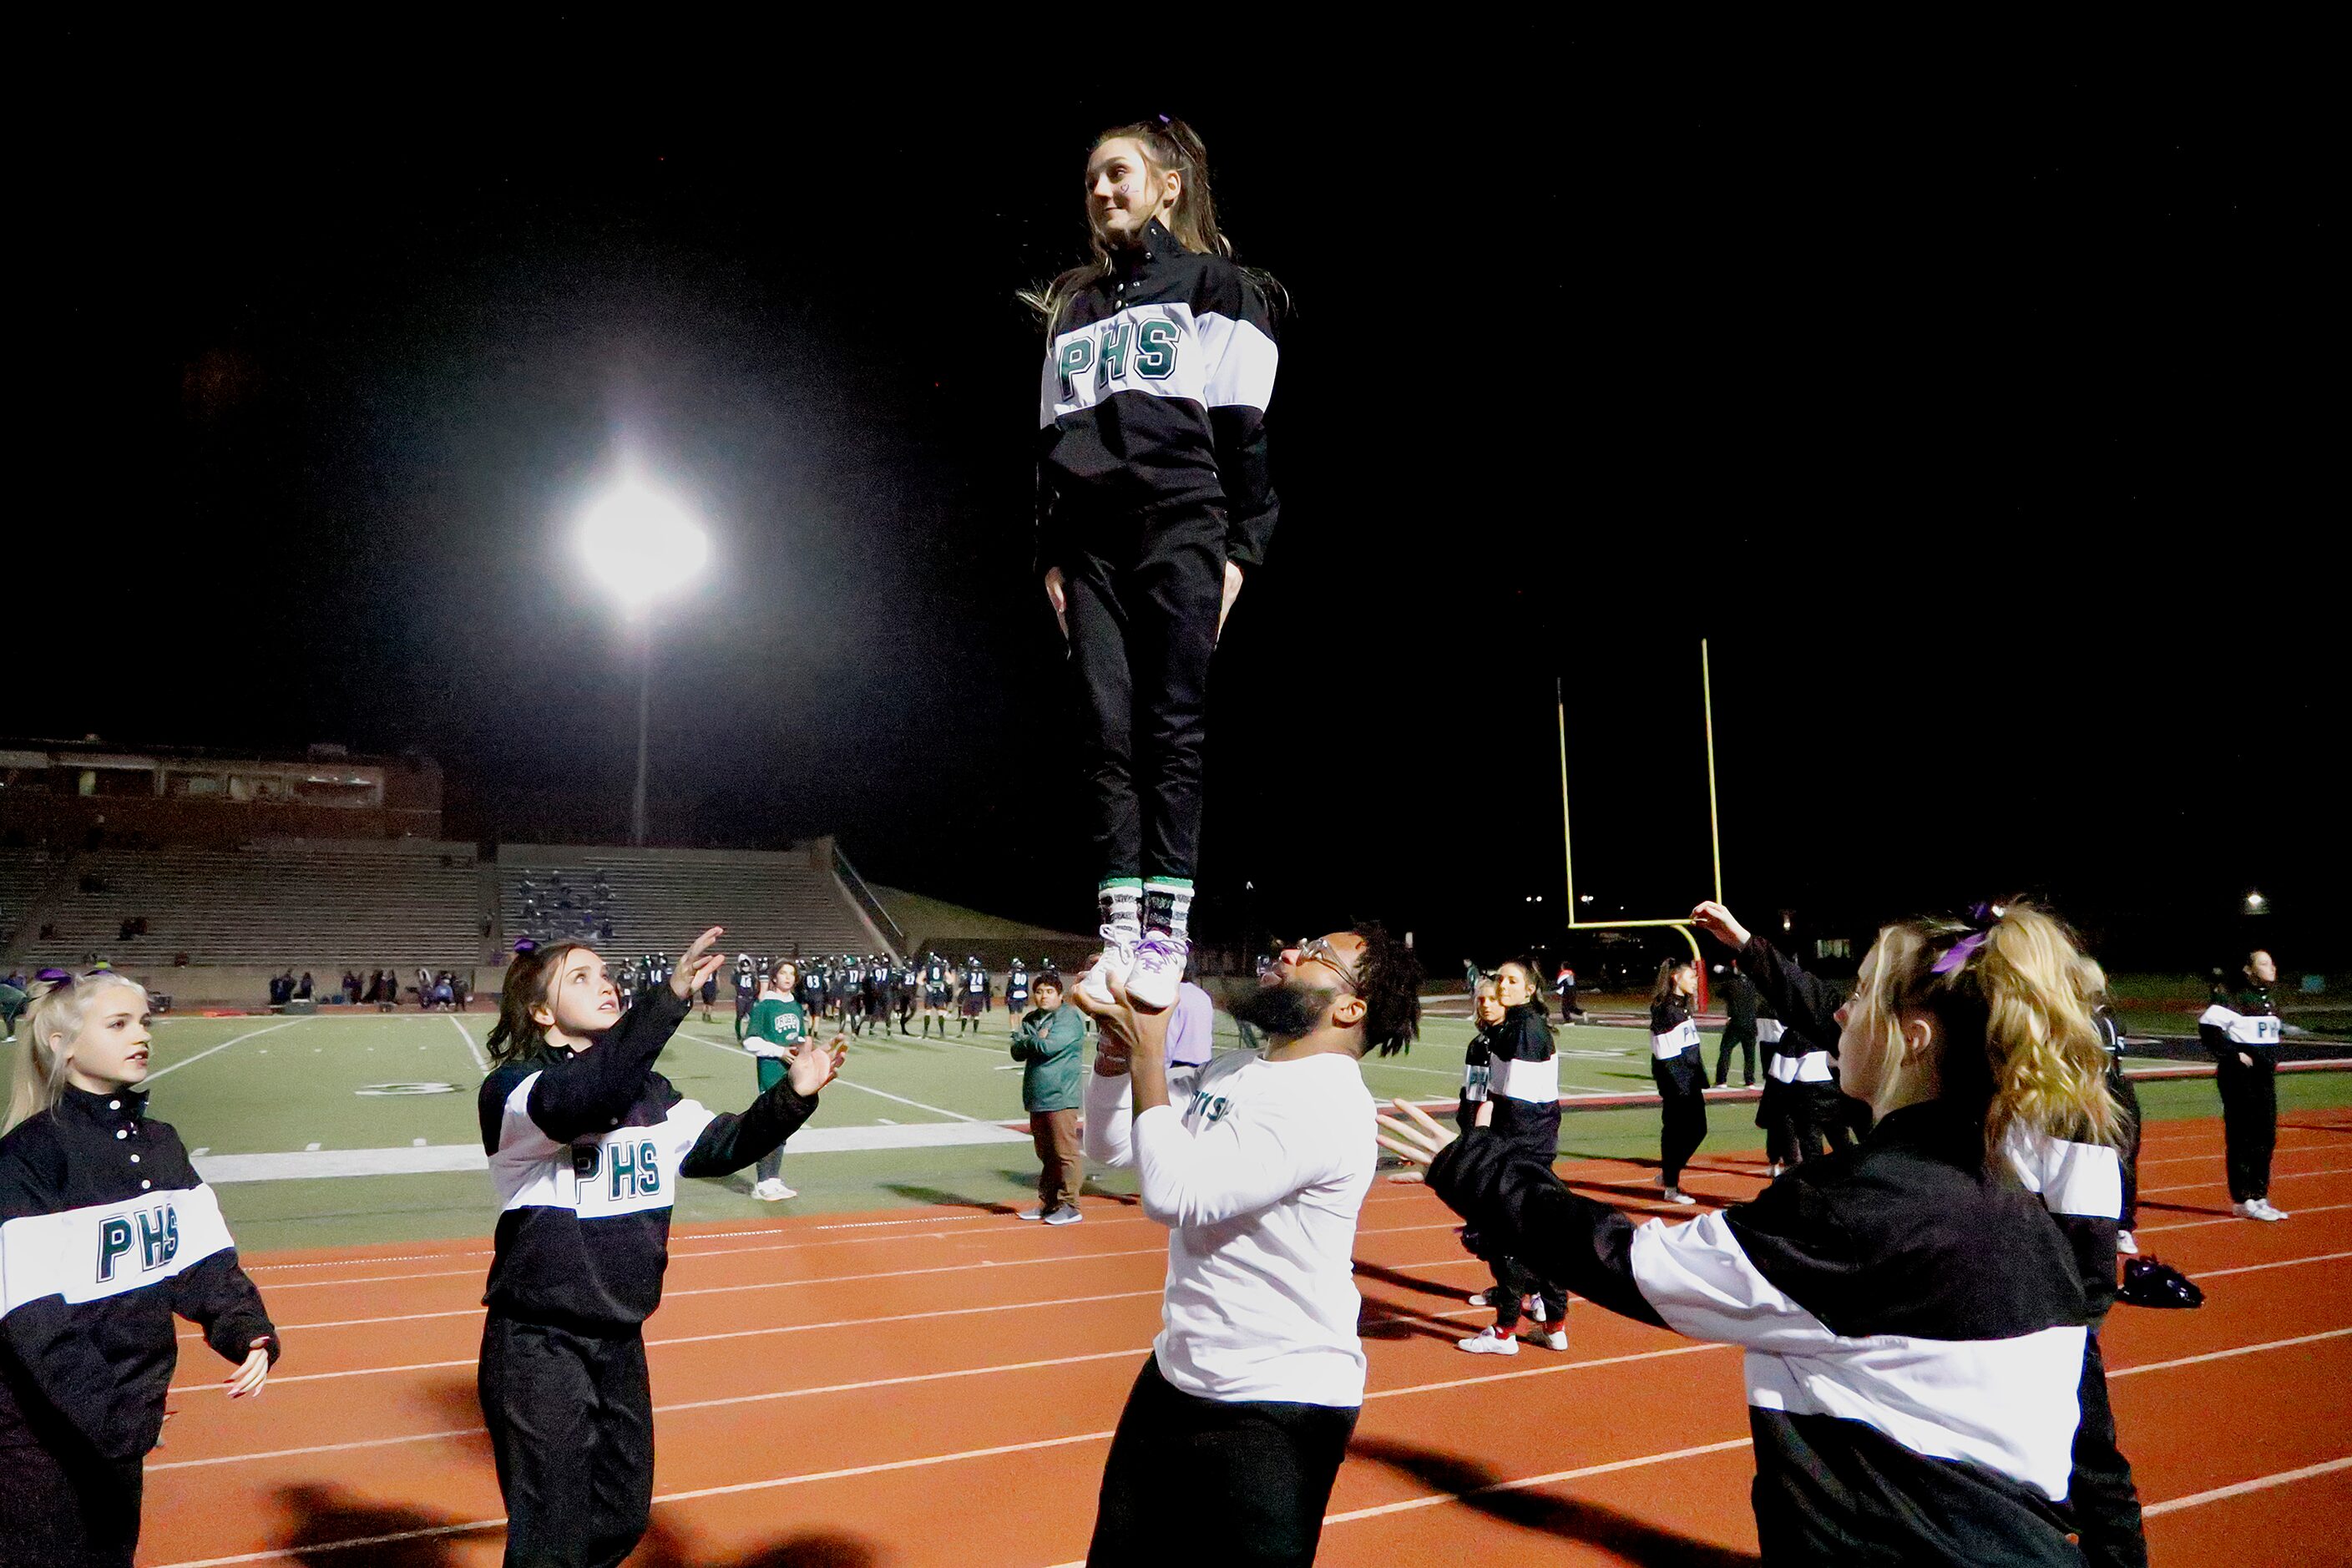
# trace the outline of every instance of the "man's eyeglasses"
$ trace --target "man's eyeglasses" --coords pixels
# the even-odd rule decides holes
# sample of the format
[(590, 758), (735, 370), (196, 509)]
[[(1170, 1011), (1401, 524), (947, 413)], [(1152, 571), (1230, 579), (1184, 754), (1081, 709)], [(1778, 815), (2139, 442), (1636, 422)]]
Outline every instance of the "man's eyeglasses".
[(1326, 938), (1302, 939), (1293, 949), (1300, 961), (1317, 961), (1338, 973), (1350, 991), (1360, 996), (1362, 993), (1362, 984)]

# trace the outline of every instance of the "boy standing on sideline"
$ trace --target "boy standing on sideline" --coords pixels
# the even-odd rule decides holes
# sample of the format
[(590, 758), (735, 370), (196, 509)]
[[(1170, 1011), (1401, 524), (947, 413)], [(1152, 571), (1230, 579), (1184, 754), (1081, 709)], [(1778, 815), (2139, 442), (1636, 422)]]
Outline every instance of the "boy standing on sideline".
[(1036, 977), (1032, 986), (1037, 1005), (1023, 1018), (1012, 1039), (1011, 1055), (1024, 1065), (1023, 1095), (1041, 1166), (1038, 1208), (1020, 1212), (1019, 1218), (1059, 1226), (1076, 1222), (1083, 1216), (1076, 1202), (1083, 1182), (1084, 1160), (1080, 1145), (1079, 1115), (1084, 1032), (1078, 1010), (1064, 1004), (1060, 976), (1046, 971)]
[[(778, 960), (772, 965), (753, 1007), (741, 1042), (745, 1050), (754, 1057), (758, 1089), (763, 1094), (786, 1077), (790, 1052), (796, 1052), (808, 1039), (808, 1015), (797, 996), (800, 983), (796, 966), (789, 960)], [(758, 1159), (753, 1195), (763, 1201), (785, 1201), (799, 1195), (781, 1180), (782, 1145)]]

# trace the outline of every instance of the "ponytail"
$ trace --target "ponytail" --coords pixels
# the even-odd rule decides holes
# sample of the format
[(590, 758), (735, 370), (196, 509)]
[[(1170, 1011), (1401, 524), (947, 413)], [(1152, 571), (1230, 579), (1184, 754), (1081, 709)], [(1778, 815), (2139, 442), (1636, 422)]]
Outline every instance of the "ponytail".
[[(1170, 233), (1185, 250), (1233, 259), (1235, 248), (1219, 225), (1211, 187), (1207, 151), (1200, 135), (1183, 120), (1162, 115), (1103, 131), (1091, 143), (1090, 152), (1113, 140), (1134, 140), (1154, 173), (1176, 172), (1181, 176), (1178, 197), (1163, 221)], [(1050, 339), (1064, 308), (1080, 289), (1108, 272), (1110, 254), (1089, 225), (1091, 258), (1039, 287), (1020, 291), (1018, 298), (1037, 312)], [(1269, 273), (1245, 267), (1241, 270), (1264, 296), (1269, 314), (1278, 320), (1288, 305), (1288, 292)]]
[(1981, 1110), (1987, 1170), (1998, 1170), (2002, 1142), (2019, 1128), (2052, 1138), (2121, 1146), (2123, 1114), (2107, 1084), (2108, 1055), (2093, 1014), (2105, 990), (2105, 974), (2058, 919), (2032, 905), (2012, 902), (1990, 924), (1976, 927), (1951, 921), (1906, 921), (1881, 930), (1870, 981), (1856, 994), (1848, 1027), (1888, 1037), (1899, 1031), (1901, 1012), (1924, 1012), (1933, 1018), (1943, 1045), (1939, 1064), (1942, 1098)]
[(545, 1029), (532, 1016), (532, 1008), (546, 1003), (549, 978), (559, 973), (567, 954), (591, 945), (577, 942), (562, 942), (517, 953), (509, 964), (501, 989), (499, 1017), (485, 1042), (485, 1050), (493, 1063), (499, 1066), (536, 1054), (546, 1047)]

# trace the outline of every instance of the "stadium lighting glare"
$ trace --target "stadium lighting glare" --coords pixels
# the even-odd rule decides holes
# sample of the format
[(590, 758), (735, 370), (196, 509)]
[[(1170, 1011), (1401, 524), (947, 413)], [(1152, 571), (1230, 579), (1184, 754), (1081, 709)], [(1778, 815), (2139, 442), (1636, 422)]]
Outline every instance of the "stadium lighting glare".
[(709, 536), (678, 502), (634, 477), (624, 479), (592, 502), (581, 520), (581, 544), (591, 572), (630, 616), (641, 615), (654, 601), (677, 591), (698, 577), (709, 560)]
[(2248, 913), (2261, 913), (2267, 908), (2267, 901), (2258, 890), (2250, 890), (2245, 897), (2245, 908)]
[(631, 473), (591, 502), (581, 519), (580, 546), (592, 574), (615, 599), (638, 633), (640, 672), (635, 779), (632, 805), (632, 844), (641, 847), (646, 842), (649, 697), (653, 637), (651, 607), (658, 600), (682, 589), (700, 574), (709, 557), (709, 537), (681, 504)]

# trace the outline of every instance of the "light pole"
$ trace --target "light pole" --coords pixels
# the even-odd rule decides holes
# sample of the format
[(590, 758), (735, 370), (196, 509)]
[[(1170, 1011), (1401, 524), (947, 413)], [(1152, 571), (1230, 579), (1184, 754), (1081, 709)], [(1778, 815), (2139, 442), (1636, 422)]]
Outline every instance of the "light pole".
[(700, 573), (709, 554), (708, 535), (678, 502), (630, 474), (593, 501), (581, 520), (581, 546), (592, 573), (614, 598), (637, 634), (640, 671), (636, 761), (631, 817), (631, 843), (641, 847), (646, 842), (650, 670), (653, 646), (652, 606), (656, 600), (685, 587)]

